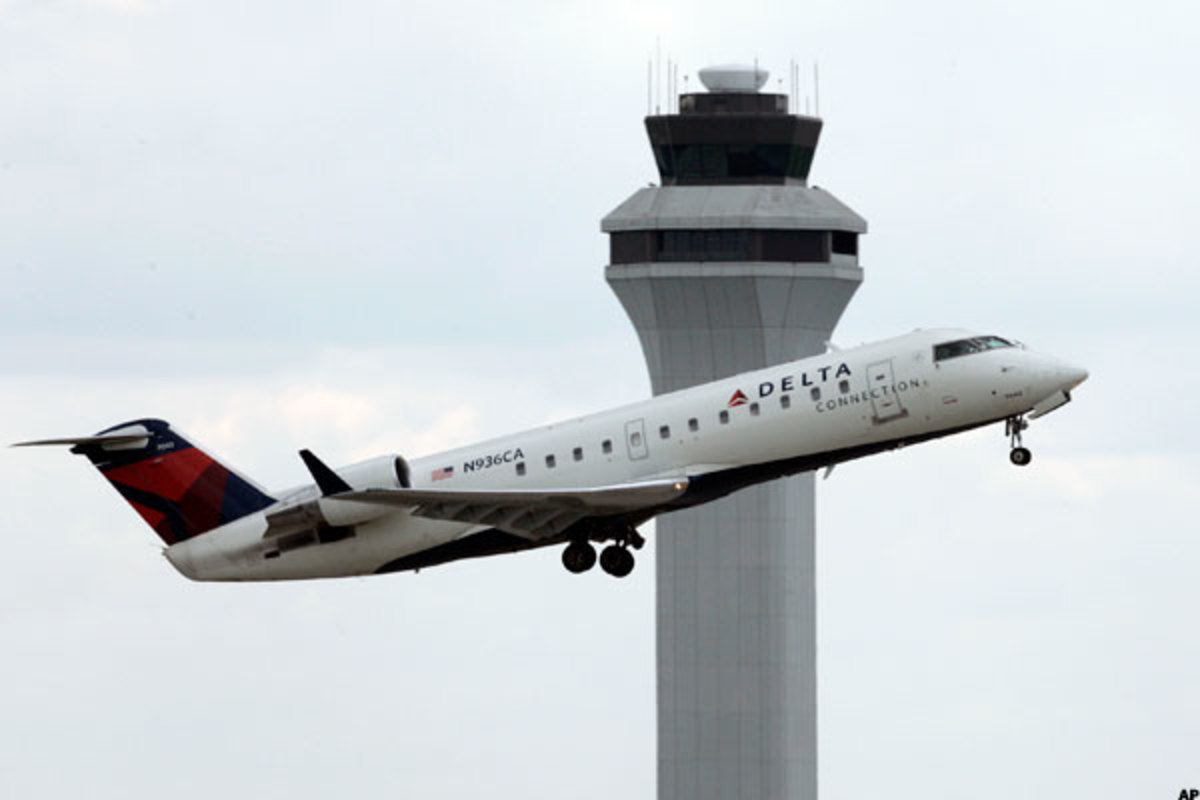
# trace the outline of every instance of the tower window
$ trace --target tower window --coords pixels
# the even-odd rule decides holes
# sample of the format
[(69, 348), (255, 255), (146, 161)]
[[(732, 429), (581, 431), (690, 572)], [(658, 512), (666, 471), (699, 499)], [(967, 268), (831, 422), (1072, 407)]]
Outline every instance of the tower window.
[(810, 230), (763, 230), (756, 233), (761, 242), (760, 248), (761, 252), (757, 260), (772, 262), (829, 262), (830, 244), (830, 235), (828, 231)]
[(654, 249), (654, 260), (661, 262), (700, 261), (748, 261), (752, 255), (752, 231), (743, 229), (706, 229), (702, 230), (665, 230), (656, 232), (656, 245)]
[[(752, 229), (733, 228), (675, 229), (644, 231), (618, 231), (610, 233), (610, 262), (614, 264), (657, 262), (722, 262), (755, 261), (797, 263), (828, 263), (832, 252), (842, 253), (849, 249), (848, 240), (856, 240), (857, 234), (819, 230)], [(858, 252), (855, 244), (852, 254)]]
[(721, 181), (782, 183), (785, 177), (806, 179), (815, 150), (813, 146), (785, 143), (719, 144), (679, 142), (669, 144), (661, 142), (662, 137), (651, 132), (656, 159), (664, 184), (703, 184)]
[(858, 256), (858, 237), (857, 233), (838, 231), (832, 231), (832, 253)]

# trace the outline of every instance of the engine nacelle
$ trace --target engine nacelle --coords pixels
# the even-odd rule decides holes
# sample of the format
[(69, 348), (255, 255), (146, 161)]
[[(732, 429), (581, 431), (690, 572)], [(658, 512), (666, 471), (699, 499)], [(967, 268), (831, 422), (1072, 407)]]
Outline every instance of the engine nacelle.
[[(348, 528), (368, 522), (396, 510), (392, 507), (352, 500), (341, 500), (334, 497), (314, 497), (309, 500), (268, 513), (266, 517), (269, 526), (267, 536), (284, 540), (286, 534), (329, 528)], [(355, 490), (411, 488), (410, 473), (407, 462), (398, 454), (378, 457), (336, 470), (336, 475)]]
[(355, 490), (411, 488), (410, 471), (408, 464), (401, 456), (392, 454), (378, 457), (335, 470), (338, 475)]

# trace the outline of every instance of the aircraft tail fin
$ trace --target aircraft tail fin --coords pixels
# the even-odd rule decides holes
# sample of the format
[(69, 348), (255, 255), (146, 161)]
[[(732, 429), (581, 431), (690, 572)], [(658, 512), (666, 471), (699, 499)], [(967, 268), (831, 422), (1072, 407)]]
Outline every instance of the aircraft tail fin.
[(86, 456), (167, 545), (185, 540), (272, 505), (276, 500), (255, 484), (219, 462), (190, 442), (168, 423), (157, 419), (141, 419), (111, 427), (92, 436), (41, 440), (21, 443), (15, 446), (71, 445), (71, 452)]

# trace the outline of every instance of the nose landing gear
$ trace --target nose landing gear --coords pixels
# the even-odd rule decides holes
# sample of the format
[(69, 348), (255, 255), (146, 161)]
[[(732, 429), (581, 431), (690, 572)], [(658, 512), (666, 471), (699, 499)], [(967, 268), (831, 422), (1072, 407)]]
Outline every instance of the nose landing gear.
[(1011, 448), (1009, 457), (1011, 463), (1017, 466), (1026, 466), (1032, 461), (1032, 452), (1022, 444), (1022, 432), (1028, 428), (1028, 422), (1024, 420), (1023, 416), (1016, 416), (1006, 419), (1006, 434), (1010, 439)]
[(1028, 448), (1022, 447), (1015, 447), (1010, 452), (1010, 460), (1012, 464), (1019, 466), (1024, 466), (1029, 464), (1032, 458), (1032, 453)]

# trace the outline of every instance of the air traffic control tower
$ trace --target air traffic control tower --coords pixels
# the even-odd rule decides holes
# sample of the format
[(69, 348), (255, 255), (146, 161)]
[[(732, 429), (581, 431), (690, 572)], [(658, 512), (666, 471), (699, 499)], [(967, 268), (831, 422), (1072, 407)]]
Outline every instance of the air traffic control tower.
[[(864, 276), (858, 260), (858, 237), (866, 231), (866, 221), (826, 191), (807, 185), (822, 119), (789, 113), (787, 96), (760, 92), (768, 73), (755, 67), (717, 67), (699, 73), (708, 92), (681, 94), (677, 112), (644, 119), (662, 184), (640, 189), (604, 218), (601, 229), (611, 237), (606, 278), (637, 329), (655, 395), (824, 351), (833, 329)], [(658, 517), (656, 539), (658, 794), (659, 800), (815, 800), (817, 793), (815, 541), (814, 478), (810, 473), (745, 489), (713, 503)]]

